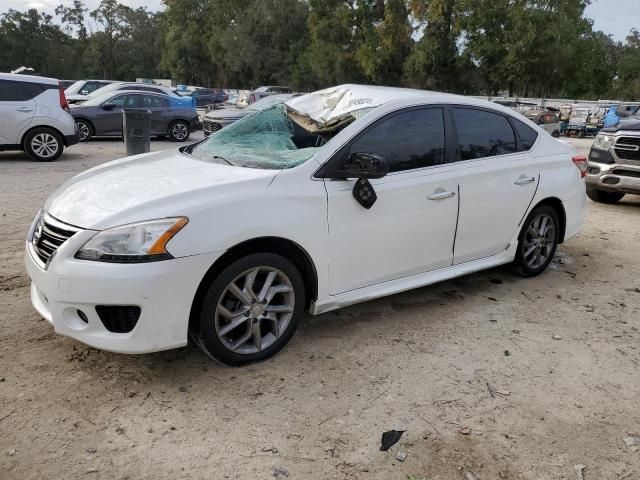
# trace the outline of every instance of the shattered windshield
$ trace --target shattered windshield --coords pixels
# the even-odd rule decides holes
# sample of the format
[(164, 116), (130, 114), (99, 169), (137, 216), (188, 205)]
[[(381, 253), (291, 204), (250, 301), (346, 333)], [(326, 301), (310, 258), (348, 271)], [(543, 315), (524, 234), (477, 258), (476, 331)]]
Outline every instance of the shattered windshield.
[(302, 164), (314, 155), (331, 137), (327, 134), (312, 133), (304, 129), (290, 119), (285, 104), (279, 104), (248, 116), (211, 135), (204, 141), (184, 151), (199, 159), (212, 162), (252, 168), (273, 169), (288, 169)]

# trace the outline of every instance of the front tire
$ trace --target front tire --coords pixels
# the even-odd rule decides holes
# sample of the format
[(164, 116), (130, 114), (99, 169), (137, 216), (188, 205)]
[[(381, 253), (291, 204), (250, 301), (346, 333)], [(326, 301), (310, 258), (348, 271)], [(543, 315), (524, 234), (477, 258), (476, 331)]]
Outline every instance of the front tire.
[(295, 265), (287, 259), (279, 255), (271, 253), (256, 253), (236, 260), (223, 270), (209, 286), (201, 307), (199, 331), (199, 345), (209, 354), (218, 360), (229, 365), (242, 365), (267, 359), (275, 354), (285, 346), (293, 335), (303, 315), (306, 295), (302, 277)]
[(41, 162), (46, 162), (55, 161), (62, 153), (64, 149), (64, 143), (60, 134), (51, 128), (41, 127), (31, 130), (25, 137), (23, 143), (24, 150), (34, 159)]
[(185, 121), (181, 120), (176, 120), (170, 124), (168, 132), (169, 137), (174, 141), (179, 142), (184, 142), (189, 138), (190, 134), (189, 129), (189, 125)]
[(594, 189), (588, 188), (586, 192), (588, 197), (595, 202), (609, 204), (614, 204), (620, 201), (624, 197), (625, 193), (617, 192), (612, 192)]
[(526, 218), (520, 235), (513, 267), (513, 271), (517, 274), (524, 277), (530, 277), (538, 275), (546, 269), (552, 260), (559, 242), (560, 226), (556, 211), (548, 205), (543, 205), (534, 209)]

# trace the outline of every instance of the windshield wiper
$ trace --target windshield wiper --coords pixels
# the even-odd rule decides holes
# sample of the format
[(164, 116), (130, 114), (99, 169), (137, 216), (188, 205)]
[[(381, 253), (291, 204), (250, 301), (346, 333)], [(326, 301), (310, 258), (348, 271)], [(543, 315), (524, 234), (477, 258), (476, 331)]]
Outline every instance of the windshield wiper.
[(222, 160), (228, 164), (229, 165), (234, 166), (234, 164), (230, 162), (230, 161), (223, 157), (218, 155), (214, 155), (213, 158), (216, 159)]

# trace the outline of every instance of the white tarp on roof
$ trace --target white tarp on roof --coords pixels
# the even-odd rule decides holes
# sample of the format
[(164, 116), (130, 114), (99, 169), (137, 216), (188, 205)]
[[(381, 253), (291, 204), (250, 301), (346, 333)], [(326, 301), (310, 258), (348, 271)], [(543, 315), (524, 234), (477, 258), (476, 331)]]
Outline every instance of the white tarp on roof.
[(312, 121), (318, 129), (337, 123), (357, 110), (376, 107), (392, 100), (409, 96), (419, 95), (424, 96), (427, 92), (423, 91), (399, 88), (347, 84), (318, 91), (288, 100), (285, 104), (289, 110)]

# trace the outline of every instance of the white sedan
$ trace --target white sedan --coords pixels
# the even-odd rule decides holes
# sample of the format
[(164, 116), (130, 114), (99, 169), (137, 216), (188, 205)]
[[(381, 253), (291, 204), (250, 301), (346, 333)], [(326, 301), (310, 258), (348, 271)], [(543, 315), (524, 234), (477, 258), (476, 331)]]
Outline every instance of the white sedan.
[(33, 305), (58, 333), (107, 351), (141, 353), (186, 346), (189, 335), (209, 354), (227, 364), (243, 364), (271, 357), (289, 341), (306, 311), (317, 314), (507, 263), (521, 276), (539, 275), (550, 264), (557, 246), (581, 229), (586, 205), (584, 180), (586, 159), (518, 113), (495, 104), (454, 95), (394, 88), (344, 85), (294, 98), (253, 114), (195, 144), (172, 151), (148, 153), (101, 165), (71, 179), (50, 196), (29, 231), (25, 258)]

